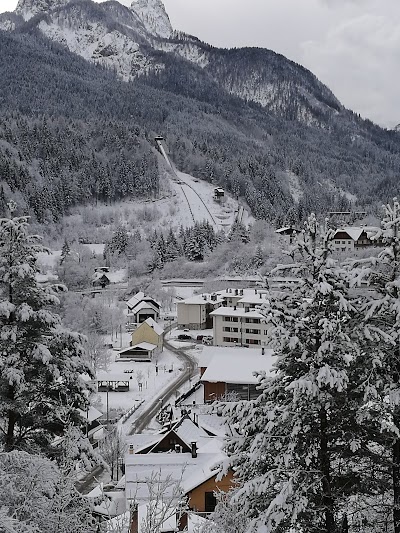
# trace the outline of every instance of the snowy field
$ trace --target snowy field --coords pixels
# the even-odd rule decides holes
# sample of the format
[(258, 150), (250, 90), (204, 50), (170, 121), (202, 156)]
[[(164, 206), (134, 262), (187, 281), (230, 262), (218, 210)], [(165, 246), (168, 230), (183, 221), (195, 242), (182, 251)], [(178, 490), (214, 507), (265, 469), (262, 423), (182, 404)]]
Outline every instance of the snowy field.
[[(119, 376), (123, 379), (129, 380), (130, 390), (127, 392), (109, 392), (109, 409), (121, 409), (126, 411), (132, 407), (136, 401), (145, 400), (152, 398), (157, 394), (170, 382), (172, 377), (176, 377), (182, 370), (178, 370), (181, 366), (179, 361), (174, 354), (165, 350), (152, 362), (115, 361), (116, 352), (113, 352), (114, 361), (110, 363), (109, 367), (107, 371), (100, 371), (96, 374), (98, 379), (107, 379), (107, 377)], [(106, 412), (107, 396), (107, 392), (98, 392), (97, 395), (101, 402), (102, 406), (100, 409), (104, 414)], [(142, 384), (142, 390), (139, 389), (139, 379)], [(159, 369), (156, 373), (156, 365)]]

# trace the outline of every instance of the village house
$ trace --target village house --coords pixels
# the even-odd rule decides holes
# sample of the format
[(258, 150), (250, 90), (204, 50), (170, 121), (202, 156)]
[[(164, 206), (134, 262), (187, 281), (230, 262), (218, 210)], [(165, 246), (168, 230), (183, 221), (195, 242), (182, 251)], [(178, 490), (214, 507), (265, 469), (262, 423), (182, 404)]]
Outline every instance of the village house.
[(133, 347), (140, 344), (144, 342), (156, 345), (158, 349), (157, 352), (162, 351), (163, 347), (164, 329), (151, 318), (148, 318), (138, 326), (131, 334), (131, 339), (130, 346)]
[(133, 361), (152, 361), (163, 349), (164, 329), (151, 318), (148, 318), (138, 326), (131, 334), (130, 346), (119, 351), (117, 359), (120, 361), (132, 360)]
[(212, 328), (213, 321), (210, 313), (222, 305), (223, 305), (224, 299), (216, 293), (211, 294), (203, 294), (194, 296), (177, 303), (177, 316), (178, 328), (186, 328), (195, 330), (208, 329)]
[(236, 398), (246, 400), (251, 400), (257, 398), (261, 392), (258, 389), (258, 380), (254, 373), (264, 371), (268, 374), (272, 372), (276, 357), (271, 349), (263, 348), (259, 350), (252, 350), (248, 348), (241, 348), (209, 347), (205, 346), (199, 360), (200, 376), (200, 380), (203, 386), (203, 391), (204, 403), (208, 403), (223, 397), (229, 397), (230, 393)]
[[(184, 498), (187, 497), (189, 512), (210, 513), (214, 511), (216, 503), (215, 490), (228, 491), (233, 485), (233, 475), (231, 471), (220, 480), (217, 480), (220, 464), (225, 458), (222, 439), (211, 436), (197, 425), (187, 415), (169, 425), (170, 427), (154, 435), (133, 435), (128, 439), (129, 451), (125, 458), (125, 485), (126, 507), (130, 508), (132, 502), (136, 503), (139, 516), (134, 522), (141, 522), (145, 516), (147, 504), (154, 496), (155, 484), (162, 488), (162, 500), (172, 507), (178, 508)], [(181, 517), (174, 513), (169, 513), (172, 519), (164, 526), (163, 531), (183, 531), (187, 524), (187, 509)]]
[(137, 344), (133, 345), (119, 351), (116, 360), (123, 361), (131, 360), (132, 361), (143, 361), (150, 362), (156, 357), (160, 350), (156, 344), (146, 342), (142, 342)]
[(125, 268), (120, 270), (111, 272), (109, 267), (105, 266), (100, 267), (96, 267), (94, 273), (92, 277), (92, 284), (94, 288), (99, 288), (104, 289), (111, 284), (116, 284), (120, 283), (125, 280), (126, 274)]
[(354, 227), (348, 227), (338, 228), (333, 235), (333, 247), (336, 252), (348, 252), (352, 253), (367, 248), (372, 247), (383, 246), (382, 237), (374, 238), (379, 235), (381, 231), (379, 228), (366, 226)]
[(144, 295), (144, 293), (140, 291), (128, 300), (127, 305), (127, 326), (131, 325), (140, 324), (147, 320), (148, 318), (152, 318), (156, 323), (159, 318), (160, 314), (160, 305), (157, 301), (150, 297)]

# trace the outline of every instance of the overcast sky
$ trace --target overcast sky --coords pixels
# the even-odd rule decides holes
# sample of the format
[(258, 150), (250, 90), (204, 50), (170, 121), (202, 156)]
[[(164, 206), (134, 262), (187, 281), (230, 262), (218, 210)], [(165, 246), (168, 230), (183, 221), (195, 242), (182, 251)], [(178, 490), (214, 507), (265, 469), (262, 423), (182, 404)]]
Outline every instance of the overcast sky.
[[(344, 105), (384, 126), (391, 127), (400, 123), (400, 0), (163, 0), (173, 26), (214, 45), (227, 47), (252, 46), (266, 47), (280, 53), (310, 69), (323, 82), (330, 87)], [(0, 11), (14, 10), (17, 0), (0, 0)], [(130, 5), (130, 0), (121, 0), (123, 4)]]

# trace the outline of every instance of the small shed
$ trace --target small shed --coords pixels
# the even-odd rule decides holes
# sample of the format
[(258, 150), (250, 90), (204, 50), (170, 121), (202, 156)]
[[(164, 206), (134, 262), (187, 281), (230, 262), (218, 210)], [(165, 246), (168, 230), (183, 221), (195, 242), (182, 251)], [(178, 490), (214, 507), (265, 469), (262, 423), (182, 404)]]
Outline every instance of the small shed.
[(129, 347), (124, 349), (119, 352), (119, 360), (145, 361), (151, 361), (157, 350), (157, 345), (151, 343), (143, 342)]
[(126, 374), (122, 374), (100, 373), (97, 379), (97, 388), (98, 392), (124, 392), (129, 391), (129, 378)]
[(214, 200), (219, 201), (223, 200), (225, 195), (225, 193), (224, 189), (220, 187), (216, 187), (215, 189), (214, 187)]

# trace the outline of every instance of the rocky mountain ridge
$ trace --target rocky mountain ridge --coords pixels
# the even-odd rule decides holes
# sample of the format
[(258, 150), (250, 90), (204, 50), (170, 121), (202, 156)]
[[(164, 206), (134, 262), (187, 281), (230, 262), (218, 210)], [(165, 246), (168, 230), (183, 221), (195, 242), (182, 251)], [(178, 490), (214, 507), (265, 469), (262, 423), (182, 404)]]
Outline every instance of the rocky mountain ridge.
[[(249, 48), (227, 50), (216, 48), (182, 32), (174, 32), (167, 38), (160, 34), (171, 31), (160, 1), (142, 0), (138, 6), (160, 14), (159, 30), (153, 29), (142, 13), (112, 0), (99, 4), (89, 0), (71, 0), (63, 6), (43, 0), (21, 0), (17, 11), (42, 8), (28, 21), (18, 12), (0, 15), (0, 83), (0, 185), (6, 183), (6, 196), (22, 194), (26, 204), (40, 220), (57, 219), (76, 205), (94, 201), (112, 202), (129, 197), (156, 195), (159, 188), (154, 137), (160, 135), (166, 137), (173, 161), (180, 170), (226, 188), (236, 197), (244, 198), (255, 216), (287, 224), (303, 219), (310, 211), (323, 212), (377, 205), (396, 194), (400, 169), (400, 144), (397, 132), (384, 130), (344, 108), (330, 90), (305, 68), (270, 50)], [(126, 140), (134, 130), (135, 143)]]
[[(14, 14), (0, 16), (0, 28), (8, 31), (23, 27), (27, 20), (34, 18), (31, 22), (47, 37), (86, 59), (111, 69), (124, 81), (130, 81), (140, 77), (159, 73), (165, 69), (166, 59), (159, 52), (172, 54), (203, 70), (204, 76), (211, 79), (226, 91), (247, 101), (254, 102), (269, 110), (276, 112), (289, 112), (292, 118), (311, 124), (318, 124), (318, 116), (322, 113), (335, 113), (341, 106), (329, 89), (307, 70), (272, 51), (254, 48), (226, 50), (213, 47), (181, 32), (174, 32), (164, 6), (161, 0), (137, 0), (128, 8), (113, 0), (98, 4), (88, 0), (20, 0)], [(300, 104), (295, 114), (290, 108), (293, 99)]]

